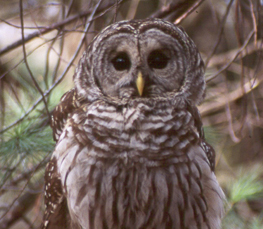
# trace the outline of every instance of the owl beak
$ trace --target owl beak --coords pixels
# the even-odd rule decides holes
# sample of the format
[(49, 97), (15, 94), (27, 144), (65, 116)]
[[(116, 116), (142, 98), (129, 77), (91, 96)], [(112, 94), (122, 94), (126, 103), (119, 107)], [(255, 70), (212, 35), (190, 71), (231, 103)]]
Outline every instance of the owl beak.
[(139, 71), (136, 81), (136, 85), (139, 93), (141, 97), (143, 92), (144, 86), (144, 82), (145, 84), (143, 77), (142, 78), (142, 73)]

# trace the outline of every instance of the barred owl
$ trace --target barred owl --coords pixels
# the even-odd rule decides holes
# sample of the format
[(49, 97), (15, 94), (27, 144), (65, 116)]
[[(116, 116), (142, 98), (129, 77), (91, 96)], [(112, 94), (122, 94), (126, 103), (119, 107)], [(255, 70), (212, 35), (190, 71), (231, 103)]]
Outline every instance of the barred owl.
[(52, 118), (53, 137), (57, 142), (55, 150), (47, 166), (45, 176), (45, 211), (43, 228), (113, 229), (166, 229), (219, 229), (222, 215), (224, 195), (214, 175), (215, 157), (214, 150), (205, 140), (200, 116), (196, 106), (203, 100), (205, 87), (203, 62), (195, 45), (185, 32), (171, 23), (156, 19), (145, 19), (118, 22), (107, 27), (94, 38), (83, 55), (74, 74), (75, 87), (63, 96), (59, 105), (55, 108)]

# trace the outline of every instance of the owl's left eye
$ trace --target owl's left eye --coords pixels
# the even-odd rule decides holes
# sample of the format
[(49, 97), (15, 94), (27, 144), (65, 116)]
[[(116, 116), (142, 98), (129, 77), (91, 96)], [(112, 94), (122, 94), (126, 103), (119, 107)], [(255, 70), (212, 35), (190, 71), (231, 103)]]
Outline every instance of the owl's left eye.
[(148, 64), (150, 68), (158, 69), (162, 69), (166, 67), (168, 63), (169, 59), (161, 50), (156, 50), (152, 52), (151, 52), (149, 56), (148, 57)]
[(111, 60), (113, 61), (111, 61), (114, 67), (117, 71), (129, 70), (129, 69), (131, 65), (131, 63), (129, 57), (126, 52), (123, 52), (119, 53), (116, 57)]

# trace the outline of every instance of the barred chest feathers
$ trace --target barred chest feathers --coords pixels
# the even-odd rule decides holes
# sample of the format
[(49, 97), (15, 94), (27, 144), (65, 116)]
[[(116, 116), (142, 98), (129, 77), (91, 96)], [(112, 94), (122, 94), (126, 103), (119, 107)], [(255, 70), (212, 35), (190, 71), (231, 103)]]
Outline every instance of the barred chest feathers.
[(185, 102), (177, 102), (176, 107), (169, 102), (139, 102), (133, 100), (131, 106), (117, 107), (102, 101), (98, 101), (88, 105), (84, 105), (74, 112), (68, 119), (65, 127), (53, 155), (57, 162), (58, 173), (60, 174), (64, 194), (67, 196), (68, 206), (74, 228), (96, 229), (105, 228), (131, 228), (135, 229), (144, 228), (170, 228), (179, 229), (186, 228), (219, 229), (223, 206), (222, 202), (223, 194), (211, 169), (211, 165), (203, 146), (202, 132), (199, 117)]

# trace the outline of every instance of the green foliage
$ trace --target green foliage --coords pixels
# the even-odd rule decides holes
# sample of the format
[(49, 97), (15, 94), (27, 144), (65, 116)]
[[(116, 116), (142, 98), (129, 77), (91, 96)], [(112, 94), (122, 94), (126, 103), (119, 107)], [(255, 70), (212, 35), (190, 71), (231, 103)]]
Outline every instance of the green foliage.
[[(256, 229), (263, 228), (262, 215), (254, 216), (253, 212), (249, 208), (246, 201), (256, 199), (262, 199), (263, 195), (263, 184), (260, 180), (260, 172), (258, 168), (254, 169), (248, 173), (242, 175), (234, 182), (229, 184), (229, 188), (228, 193), (229, 193), (228, 202), (230, 206), (223, 221), (223, 229)], [(254, 217), (243, 216), (248, 214), (248, 211)]]
[(250, 220), (246, 221), (238, 214), (238, 212), (233, 209), (232, 210), (228, 212), (228, 213), (223, 221), (222, 225), (222, 229), (262, 229), (263, 227), (262, 216), (256, 217), (251, 218)]
[(11, 175), (19, 174), (28, 170), (41, 161), (47, 156), (47, 153), (52, 151), (54, 147), (54, 142), (52, 138), (52, 132), (50, 127), (40, 127), (36, 121), (24, 121), (3, 135), (3, 139), (0, 145), (0, 164), (3, 169), (0, 174), (1, 182), (1, 186), (5, 181)]
[(223, 138), (222, 134), (215, 128), (214, 128), (211, 126), (203, 126), (205, 137), (206, 141), (214, 147), (216, 147), (219, 142), (221, 142), (221, 141)]
[(251, 223), (250, 228), (251, 229), (262, 229), (263, 228), (263, 224), (262, 220), (263, 222), (262, 215), (261, 217), (255, 218), (254, 217)]
[(6, 141), (3, 142), (0, 147), (1, 152), (0, 156), (4, 156), (7, 154), (13, 153), (16, 155), (23, 154), (23, 153), (35, 155), (33, 154), (40, 151), (42, 151), (46, 152), (52, 150), (53, 146), (53, 141), (51, 137), (52, 135), (51, 129), (49, 127), (39, 128), (34, 125), (33, 122), (29, 122), (25, 121), (18, 125), (13, 129), (10, 131), (5, 135)]
[(230, 196), (229, 202), (230, 201), (232, 205), (241, 201), (258, 198), (258, 197), (263, 196), (263, 186), (262, 182), (259, 181), (259, 173), (255, 171), (252, 172), (243, 176), (231, 185)]
[(222, 228), (225, 229), (245, 229), (245, 226), (243, 221), (236, 212), (232, 210), (229, 211), (225, 217), (222, 223)]

